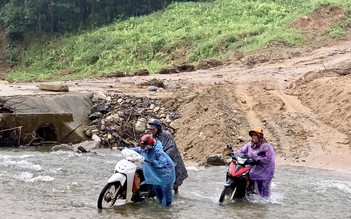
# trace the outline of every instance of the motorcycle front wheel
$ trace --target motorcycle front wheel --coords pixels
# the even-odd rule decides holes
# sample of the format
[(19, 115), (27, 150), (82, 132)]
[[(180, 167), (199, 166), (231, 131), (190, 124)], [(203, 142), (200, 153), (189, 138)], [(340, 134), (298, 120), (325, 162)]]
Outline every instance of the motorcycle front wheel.
[(221, 204), (225, 199), (228, 200), (233, 200), (236, 190), (236, 187), (233, 188), (232, 186), (225, 186), (220, 196), (219, 201)]
[(109, 184), (105, 185), (100, 194), (98, 200), (97, 207), (100, 209), (105, 208), (109, 208), (113, 206), (117, 199), (119, 199), (123, 198), (121, 195), (121, 191), (120, 191), (122, 187), (121, 187), (120, 183), (107, 183)]

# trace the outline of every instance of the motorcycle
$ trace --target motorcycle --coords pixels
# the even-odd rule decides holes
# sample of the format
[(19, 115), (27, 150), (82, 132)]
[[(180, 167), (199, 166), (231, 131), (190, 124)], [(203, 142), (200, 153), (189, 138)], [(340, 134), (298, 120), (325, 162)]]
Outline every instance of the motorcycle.
[(118, 199), (124, 200), (124, 203), (131, 202), (138, 202), (143, 200), (146, 198), (154, 198), (153, 186), (145, 183), (144, 180), (145, 180), (141, 166), (143, 162), (147, 162), (144, 157), (139, 154), (133, 150), (129, 149), (124, 149), (120, 152), (125, 158), (117, 162), (115, 166), (113, 175), (107, 180), (107, 184), (103, 188), (99, 195), (97, 205), (98, 209), (106, 208), (110, 208), (115, 204)]
[[(247, 155), (230, 153), (231, 159), (228, 170), (226, 176), (226, 182), (220, 196), (219, 201), (221, 204), (225, 200), (241, 199), (247, 195), (254, 193), (254, 186), (250, 182), (249, 174), (252, 165), (257, 165), (257, 162), (248, 156)], [(232, 146), (227, 144), (227, 148), (231, 150)]]

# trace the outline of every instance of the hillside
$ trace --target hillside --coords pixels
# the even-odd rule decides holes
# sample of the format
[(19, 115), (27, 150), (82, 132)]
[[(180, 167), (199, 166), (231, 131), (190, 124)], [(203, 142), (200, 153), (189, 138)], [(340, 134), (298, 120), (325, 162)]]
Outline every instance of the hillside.
[[(346, 36), (346, 30), (350, 25), (350, 17), (348, 12), (351, 7), (347, 0), (308, 1), (300, 0), (287, 2), (283, 0), (272, 1), (209, 0), (203, 1), (173, 3), (164, 10), (146, 16), (134, 17), (124, 20), (119, 20), (107, 26), (75, 33), (68, 33), (62, 36), (42, 37), (28, 35), (24, 40), (22, 45), (12, 45), (5, 47), (5, 53), (9, 64), (16, 67), (5, 77), (10, 81), (24, 81), (67, 80), (86, 78), (112, 77), (118, 75), (143, 75), (156, 73), (181, 72), (212, 67), (216, 66), (233, 58), (240, 58), (245, 53), (268, 47), (276, 47), (280, 48), (296, 46), (307, 44), (313, 41), (324, 41), (330, 38), (338, 39)], [(249, 66), (275, 57), (262, 57), (257, 60), (246, 60)], [(316, 13), (319, 17), (310, 16), (305, 17), (309, 13)]]

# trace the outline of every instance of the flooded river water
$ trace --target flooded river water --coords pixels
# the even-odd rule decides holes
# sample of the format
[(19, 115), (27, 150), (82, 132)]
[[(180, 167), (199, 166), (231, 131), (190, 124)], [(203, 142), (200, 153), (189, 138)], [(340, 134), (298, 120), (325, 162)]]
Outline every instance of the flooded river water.
[(219, 204), (218, 200), (225, 180), (226, 167), (204, 167), (188, 166), (189, 177), (180, 188), (180, 194), (175, 198), (172, 207), (163, 208), (156, 202), (152, 200), (147, 200), (141, 203), (130, 203), (109, 209), (97, 210), (97, 199), (101, 190), (112, 173), (115, 163), (122, 157), (119, 151), (112, 151), (108, 149), (95, 150), (98, 154), (78, 154), (70, 152), (50, 152), (46, 150), (20, 149), (7, 148), (0, 150), (0, 213), (2, 219), (23, 218), (29, 219), (54, 218), (92, 218), (96, 219), (103, 218), (196, 218), (351, 218), (351, 177), (337, 172), (289, 166), (277, 166), (275, 178), (272, 183), (272, 197), (268, 200), (262, 200), (254, 196), (244, 200)]

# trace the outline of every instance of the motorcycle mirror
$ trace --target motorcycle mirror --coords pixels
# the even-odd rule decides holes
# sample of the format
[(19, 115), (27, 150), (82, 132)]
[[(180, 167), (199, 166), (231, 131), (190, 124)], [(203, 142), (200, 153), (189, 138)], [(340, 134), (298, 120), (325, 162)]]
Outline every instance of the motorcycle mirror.
[(226, 146), (228, 147), (226, 148), (231, 150), (232, 149), (232, 145), (227, 144), (229, 145)]

